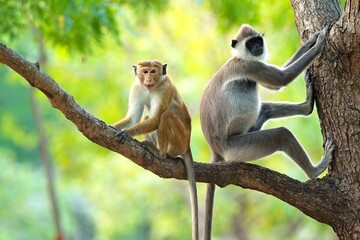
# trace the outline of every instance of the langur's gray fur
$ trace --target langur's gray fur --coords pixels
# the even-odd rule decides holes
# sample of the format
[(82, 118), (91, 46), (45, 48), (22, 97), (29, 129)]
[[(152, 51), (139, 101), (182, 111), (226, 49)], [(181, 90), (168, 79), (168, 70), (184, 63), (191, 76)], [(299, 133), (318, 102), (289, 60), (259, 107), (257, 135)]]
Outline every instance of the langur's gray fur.
[[(313, 179), (317, 177), (325, 170), (332, 160), (335, 144), (331, 139), (326, 142), (324, 156), (316, 166), (312, 164), (310, 158), (290, 131), (283, 127), (265, 130), (260, 130), (262, 126), (268, 119), (284, 117), (295, 115), (309, 115), (313, 109), (314, 100), (312, 83), (307, 80), (307, 97), (305, 102), (297, 104), (283, 103), (261, 102), (257, 89), (259, 84), (268, 89), (279, 89), (294, 80), (300, 73), (304, 71), (321, 52), (325, 44), (328, 28), (314, 34), (294, 55), (283, 67), (278, 67), (262, 62), (266, 54), (265, 43), (262, 35), (256, 32), (251, 26), (243, 24), (232, 42), (232, 57), (214, 75), (205, 89), (201, 100), (200, 109), (201, 124), (204, 135), (212, 150), (212, 162), (223, 161), (234, 161), (249, 162), (270, 155), (277, 151), (283, 151), (302, 168), (309, 178)], [(213, 201), (215, 188), (215, 184), (208, 184), (205, 211), (205, 232), (204, 239), (211, 239), (211, 228)]]

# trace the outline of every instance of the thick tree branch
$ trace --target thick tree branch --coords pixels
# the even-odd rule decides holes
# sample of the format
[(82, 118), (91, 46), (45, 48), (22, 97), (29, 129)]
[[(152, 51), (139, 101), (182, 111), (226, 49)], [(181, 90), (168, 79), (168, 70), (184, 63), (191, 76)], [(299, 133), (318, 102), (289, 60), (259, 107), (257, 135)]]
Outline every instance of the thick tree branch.
[[(97, 144), (122, 155), (144, 168), (163, 178), (186, 179), (186, 172), (184, 163), (178, 159), (160, 159), (151, 152), (141, 143), (133, 139), (129, 139), (123, 144), (119, 144), (116, 134), (116, 130), (110, 127), (104, 122), (98, 119), (75, 102), (74, 98), (63, 90), (51, 77), (40, 71), (38, 64), (29, 62), (4, 44), (0, 43), (0, 62), (10, 67), (29, 82), (33, 87), (37, 88), (47, 96), (53, 107), (58, 109), (71, 121), (75, 124), (80, 132), (90, 140)], [(335, 201), (331, 201), (331, 196), (338, 194), (330, 179), (326, 178), (321, 180), (316, 180), (303, 183), (276, 172), (253, 164), (239, 163), (230, 163), (226, 162), (211, 164), (199, 163), (195, 162), (195, 166), (196, 178), (198, 182), (211, 182), (223, 187), (230, 184), (263, 192), (274, 196), (296, 207), (308, 215), (322, 222), (328, 223), (336, 219), (331, 210), (337, 207), (341, 202), (341, 197), (337, 196)]]

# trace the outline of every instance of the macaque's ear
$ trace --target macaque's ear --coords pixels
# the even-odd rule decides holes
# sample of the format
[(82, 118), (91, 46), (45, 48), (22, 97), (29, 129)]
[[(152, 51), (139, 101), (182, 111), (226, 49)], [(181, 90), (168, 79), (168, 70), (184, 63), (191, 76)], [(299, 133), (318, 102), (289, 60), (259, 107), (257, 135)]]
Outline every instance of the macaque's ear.
[(235, 47), (238, 41), (235, 39), (233, 39), (231, 45), (232, 48), (236, 48)]
[(136, 76), (137, 74), (137, 65), (133, 65), (134, 73)]
[(166, 75), (167, 71), (167, 64), (164, 64), (162, 67), (162, 75)]

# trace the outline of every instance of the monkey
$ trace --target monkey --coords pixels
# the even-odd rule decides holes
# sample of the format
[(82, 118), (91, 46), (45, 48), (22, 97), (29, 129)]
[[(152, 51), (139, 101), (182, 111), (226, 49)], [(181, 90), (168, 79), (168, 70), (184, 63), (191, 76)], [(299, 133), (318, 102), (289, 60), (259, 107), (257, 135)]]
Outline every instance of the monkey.
[[(191, 125), (191, 119), (189, 111), (182, 98), (173, 84), (171, 79), (167, 72), (167, 64), (162, 64), (160, 61), (154, 60), (139, 61), (137, 65), (133, 65), (135, 76), (135, 81), (131, 87), (130, 91), (128, 112), (125, 118), (112, 125), (118, 129), (121, 129), (119, 136), (120, 143), (124, 143), (127, 138), (139, 135), (145, 135), (146, 142), (150, 142), (153, 147), (157, 146), (161, 158), (169, 157), (173, 158), (180, 156), (184, 159), (190, 190), (192, 218), (192, 239), (198, 240), (198, 203), (195, 174), (192, 155), (190, 147)], [(148, 115), (141, 120), (145, 108), (148, 108)]]
[[(293, 81), (300, 73), (304, 71), (321, 52), (326, 42), (328, 27), (314, 34), (288, 61), (283, 67), (279, 67), (265, 63), (266, 51), (264, 35), (259, 33), (249, 25), (243, 24), (231, 43), (232, 51), (232, 56), (212, 77), (205, 88), (200, 103), (200, 118), (202, 130), (205, 138), (211, 148), (212, 153), (211, 162), (228, 161), (248, 162), (259, 159), (272, 154), (277, 151), (283, 151), (301, 168), (310, 179), (315, 179), (325, 170), (332, 160), (335, 146), (333, 139), (328, 139), (325, 145), (325, 151), (323, 157), (316, 166), (313, 165), (307, 154), (290, 130), (284, 127), (262, 130), (260, 129), (268, 119), (286, 117), (296, 115), (308, 115), (313, 111), (314, 99), (312, 82), (307, 79), (307, 94), (305, 102), (297, 104), (285, 103), (261, 102), (257, 89), (259, 85), (272, 90), (278, 90)], [(207, 184), (207, 189), (205, 209), (205, 227), (204, 239), (211, 239), (212, 216), (215, 188), (215, 184)]]

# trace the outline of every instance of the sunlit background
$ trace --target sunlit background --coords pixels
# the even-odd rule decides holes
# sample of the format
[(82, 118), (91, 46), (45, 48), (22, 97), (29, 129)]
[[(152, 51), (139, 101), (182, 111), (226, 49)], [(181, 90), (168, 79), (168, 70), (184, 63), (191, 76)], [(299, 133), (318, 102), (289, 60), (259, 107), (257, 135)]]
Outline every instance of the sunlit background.
[[(141, 59), (157, 59), (168, 64), (168, 71), (190, 109), (193, 121), (191, 145), (195, 161), (208, 162), (210, 158), (210, 151), (202, 134), (199, 119), (199, 102), (205, 84), (230, 56), (230, 42), (242, 23), (249, 23), (259, 31), (265, 33), (269, 54), (268, 62), (281, 66), (301, 44), (296, 30), (292, 8), (288, 1), (271, 0), (267, 1), (167, 0), (148, 1), (138, 0), (101, 1), (97, 0), (15, 1), (0, 0), (0, 41), (17, 51), (30, 61), (40, 61), (42, 70), (51, 76), (88, 111), (110, 125), (126, 115), (129, 88), (134, 80), (132, 65)], [(121, 156), (100, 147), (87, 140), (59, 111), (53, 108), (43, 94), (35, 92), (36, 103), (39, 108), (47, 145), (55, 176), (55, 183), (63, 232), (66, 239), (191, 239), (191, 220), (187, 181), (162, 179)], [(34, 118), (36, 114), (30, 104), (31, 94), (29, 84), (7, 67), (0, 65), (0, 239), (55, 239), (56, 232), (47, 191), (47, 183), (39, 149), (39, 137)], [(233, 186), (216, 191), (213, 230), (213, 239), (287, 239), (292, 240), (317, 239), (337, 239), (331, 228), (306, 216), (296, 209), (271, 196)], [(315, 111), (310, 117), (296, 117), (268, 122), (265, 128), (284, 126), (293, 131), (315, 163), (322, 157), (322, 139), (318, 118)], [(262, 98), (267, 101), (280, 101), (299, 102), (305, 100), (305, 83), (302, 75), (286, 88), (278, 92), (260, 89)], [(265, 159), (254, 162), (288, 175), (301, 181), (307, 181), (305, 174), (284, 154), (279, 153)], [(198, 183), (198, 191), (202, 224), (204, 207), (205, 184)]]

